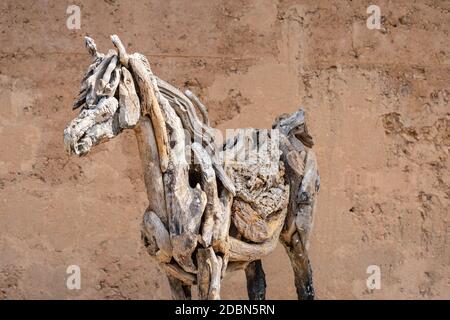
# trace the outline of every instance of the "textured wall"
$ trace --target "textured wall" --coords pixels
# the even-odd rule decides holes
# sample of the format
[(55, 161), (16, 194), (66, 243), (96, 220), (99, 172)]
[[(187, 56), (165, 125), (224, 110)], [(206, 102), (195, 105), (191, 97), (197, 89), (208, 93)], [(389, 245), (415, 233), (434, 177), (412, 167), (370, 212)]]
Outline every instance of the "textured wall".
[[(213, 123), (220, 128), (269, 127), (277, 114), (295, 111), (301, 104), (308, 111), (310, 131), (315, 138), (322, 182), (311, 248), (317, 298), (450, 298), (449, 144), (450, 6), (449, 1), (376, 1), (381, 9), (383, 30), (369, 30), (366, 26), (366, 8), (372, 1), (239, 1), (183, 0), (147, 1), (74, 1), (81, 9), (81, 30), (66, 29), (67, 1), (5, 1), (0, 3), (0, 144), (0, 298), (150, 298), (170, 298), (167, 280), (141, 247), (139, 228), (146, 201), (135, 139), (132, 132), (127, 132), (83, 158), (67, 157), (62, 144), (62, 130), (74, 115), (71, 104), (90, 59), (83, 46), (83, 35), (93, 36), (102, 52), (112, 47), (108, 35), (118, 33), (130, 52), (137, 51), (147, 55), (158, 75), (182, 88), (187, 87), (196, 92), (209, 108)], [(268, 283), (268, 298), (295, 298), (292, 272), (286, 255), (280, 245), (264, 262)], [(223, 298), (246, 298), (244, 273), (235, 273), (224, 281)], [(82, 274), (82, 290), (68, 291), (65, 285), (67, 265), (79, 264)], [(366, 288), (366, 267), (373, 264), (381, 266), (382, 288), (373, 292)]]

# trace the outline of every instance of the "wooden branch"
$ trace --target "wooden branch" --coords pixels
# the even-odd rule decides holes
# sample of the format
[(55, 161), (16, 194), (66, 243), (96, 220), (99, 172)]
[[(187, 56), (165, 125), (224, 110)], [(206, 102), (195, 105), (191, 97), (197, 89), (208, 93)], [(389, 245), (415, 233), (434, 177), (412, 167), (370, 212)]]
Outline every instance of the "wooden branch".
[(216, 300), (220, 299), (220, 288), (222, 264), (222, 258), (216, 255), (212, 247), (205, 249), (200, 248), (197, 252), (197, 259), (198, 267), (197, 280), (199, 292), (199, 298), (203, 300)]
[(308, 256), (308, 252), (306, 248), (302, 242), (299, 234), (295, 232), (292, 237), (291, 242), (289, 243), (282, 242), (289, 256), (294, 273), (294, 279), (298, 297), (299, 300), (314, 300), (315, 294), (312, 278), (312, 272)]
[(122, 67), (122, 77), (119, 86), (119, 123), (122, 128), (130, 128), (134, 127), (137, 123), (139, 119), (140, 115), (140, 104), (138, 96), (136, 92), (132, 76), (130, 72), (124, 67)]
[(168, 216), (165, 199), (165, 193), (163, 181), (163, 176), (160, 167), (160, 161), (154, 132), (150, 118), (147, 116), (142, 116), (134, 129), (136, 136), (143, 169), (144, 179), (147, 191), (147, 195), (149, 202), (149, 206), (147, 210), (155, 212), (167, 229), (168, 227)]
[(220, 214), (216, 216), (216, 217), (213, 229), (212, 245), (215, 250), (224, 254), (224, 262), (225, 266), (228, 262), (229, 252), (229, 233), (231, 222), (231, 208), (233, 201), (233, 195), (225, 188), (220, 195), (220, 199), (221, 207)]
[(134, 54), (129, 57), (128, 61), (132, 70), (133, 76), (136, 81), (139, 88), (139, 92), (141, 104), (141, 111), (150, 115), (152, 122), (159, 154), (161, 171), (164, 173), (167, 169), (169, 160), (168, 149), (169, 148), (167, 131), (161, 109), (154, 93), (154, 90), (151, 81), (151, 71), (146, 58), (139, 54)]
[(314, 208), (316, 193), (319, 191), (320, 179), (318, 174), (316, 156), (311, 148), (307, 152), (304, 174), (299, 191), (298, 192), (296, 201), (298, 204), (298, 210), (296, 216), (295, 223), (300, 236), (301, 240), (307, 250), (309, 247), (309, 235), (313, 227), (314, 217)]
[(104, 55), (103, 54), (98, 52), (97, 49), (96, 45), (93, 39), (87, 36), (85, 36), (84, 41), (85, 41), (85, 45), (89, 53), (94, 59), (103, 58)]
[(129, 60), (129, 56), (126, 52), (125, 48), (121, 41), (117, 35), (111, 35), (111, 40), (115, 46), (117, 48), (120, 62), (125, 68), (128, 68)]
[(231, 180), (227, 175), (224, 170), (216, 155), (217, 150), (212, 133), (213, 130), (206, 124), (199, 120), (195, 112), (192, 102), (180, 91), (171, 85), (155, 76), (156, 83), (162, 94), (169, 102), (180, 118), (184, 128), (189, 132), (193, 141), (201, 143), (212, 159), (213, 167), (216, 173), (216, 177), (221, 181), (224, 186), (228, 190), (234, 195), (236, 190)]
[(103, 76), (111, 61), (116, 56), (116, 52), (111, 49), (94, 70), (93, 74), (86, 79), (86, 86), (87, 90), (86, 97), (86, 102), (87, 108), (91, 108), (95, 107), (98, 100), (97, 93), (97, 88)]
[(180, 280), (181, 281), (186, 285), (192, 285), (196, 284), (197, 280), (196, 276), (193, 274), (187, 272), (180, 268), (178, 265), (174, 264), (160, 264), (161, 268), (169, 275)]
[(221, 214), (222, 207), (220, 203), (217, 191), (216, 177), (212, 165), (210, 157), (199, 143), (194, 142), (191, 146), (194, 156), (195, 163), (199, 165), (201, 170), (200, 170), (202, 177), (202, 186), (207, 198), (207, 202), (203, 217), (202, 238), (204, 247), (207, 247), (211, 245), (213, 233), (214, 223)]
[(270, 253), (275, 249), (279, 236), (281, 230), (284, 225), (280, 225), (271, 238), (265, 242), (260, 244), (251, 244), (237, 239), (233, 237), (229, 237), (229, 243), (230, 247), (229, 252), (230, 255), (229, 260), (232, 261), (252, 261), (260, 259)]
[(110, 82), (111, 76), (114, 71), (115, 70), (117, 65), (118, 59), (117, 55), (113, 55), (110, 61), (103, 74), (99, 80), (95, 90), (96, 90), (96, 95), (100, 96), (105, 90), (106, 85)]
[(202, 216), (207, 202), (206, 195), (201, 189), (199, 183), (193, 189), (189, 183), (189, 167), (186, 160), (185, 139), (184, 129), (180, 120), (176, 113), (168, 101), (160, 92), (155, 77), (152, 82), (154, 92), (157, 99), (164, 112), (164, 117), (167, 127), (171, 129), (170, 134), (171, 147), (168, 149), (169, 153), (169, 169), (164, 175), (165, 194), (169, 217), (169, 230), (173, 247), (173, 257), (185, 271), (196, 273), (197, 269), (192, 260), (192, 255), (197, 246)]
[(144, 214), (143, 221), (143, 233), (149, 241), (153, 242), (156, 246), (156, 250), (155, 255), (158, 262), (163, 263), (170, 263), (172, 256), (172, 246), (170, 240), (169, 232), (164, 225), (157, 215), (154, 212), (150, 211)]
[(119, 65), (117, 65), (113, 72), (112, 72), (109, 83), (107, 83), (102, 94), (104, 96), (110, 97), (115, 95), (117, 89), (119, 85), (121, 77), (121, 69)]
[(210, 123), (208, 113), (206, 106), (203, 105), (199, 99), (194, 93), (189, 90), (185, 90), (185, 94), (190, 100), (194, 102), (195, 105), (201, 114), (202, 115), (203, 123), (204, 123), (208, 126), (210, 126)]

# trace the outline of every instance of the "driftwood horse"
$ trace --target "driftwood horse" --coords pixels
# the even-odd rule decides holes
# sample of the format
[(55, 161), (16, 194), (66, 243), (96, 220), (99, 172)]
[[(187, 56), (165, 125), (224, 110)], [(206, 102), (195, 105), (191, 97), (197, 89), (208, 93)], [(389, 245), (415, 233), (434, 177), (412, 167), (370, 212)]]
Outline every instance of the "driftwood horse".
[(74, 109), (81, 108), (80, 114), (64, 130), (65, 147), (71, 153), (84, 156), (93, 146), (113, 138), (126, 129), (133, 129), (137, 138), (149, 203), (143, 219), (142, 236), (146, 248), (167, 274), (174, 299), (191, 299), (191, 285), (198, 285), (199, 299), (220, 299), (220, 282), (226, 274), (234, 270), (245, 269), (249, 299), (264, 299), (266, 287), (264, 271), (260, 259), (274, 250), (279, 238), (285, 247), (292, 263), (299, 300), (314, 298), (311, 269), (307, 251), (319, 181), (316, 159), (312, 148), (312, 139), (307, 131), (303, 109), (277, 118), (271, 130), (244, 130), (219, 145), (216, 132), (210, 127), (206, 108), (193, 93), (188, 90), (184, 93), (154, 75), (145, 56), (137, 53), (129, 55), (118, 37), (114, 35), (110, 37), (116, 49), (105, 54), (99, 53), (93, 40), (86, 36), (85, 44), (93, 60), (81, 82), (80, 94), (74, 103)]

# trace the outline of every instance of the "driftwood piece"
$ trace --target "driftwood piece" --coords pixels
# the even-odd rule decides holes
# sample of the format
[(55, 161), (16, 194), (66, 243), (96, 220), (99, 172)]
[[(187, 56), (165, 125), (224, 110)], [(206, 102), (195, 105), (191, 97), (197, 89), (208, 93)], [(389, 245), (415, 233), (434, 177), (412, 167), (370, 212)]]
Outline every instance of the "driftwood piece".
[(307, 250), (301, 241), (299, 233), (295, 232), (292, 237), (291, 242), (289, 243), (282, 242), (290, 259), (291, 263), (294, 273), (294, 281), (299, 301), (300, 300), (310, 300), (314, 299), (315, 293), (313, 285), (312, 276), (312, 272), (309, 259)]
[(136, 92), (132, 76), (130, 72), (124, 67), (122, 67), (122, 77), (119, 86), (119, 123), (122, 128), (130, 128), (134, 127), (137, 123), (139, 119), (140, 115), (140, 105), (138, 96)]
[(94, 59), (103, 58), (104, 56), (103, 54), (98, 52), (97, 49), (97, 47), (93, 39), (87, 36), (84, 38), (85, 44), (85, 45), (89, 53)]
[[(225, 188), (231, 192), (234, 195), (236, 191), (232, 181), (227, 175), (224, 170), (216, 155), (217, 147), (214, 142), (213, 131), (207, 124), (199, 120), (196, 114), (194, 106), (190, 100), (180, 91), (171, 85), (155, 76), (156, 84), (161, 93), (169, 102), (176, 112), (182, 123), (185, 130), (189, 132), (192, 142), (200, 142), (212, 159), (213, 167), (216, 173), (217, 178), (221, 181)], [(207, 114), (205, 116), (207, 119)]]
[(205, 210), (203, 216), (203, 224), (201, 232), (201, 238), (204, 246), (207, 247), (211, 245), (213, 233), (214, 224), (223, 209), (219, 199), (215, 173), (213, 169), (210, 157), (199, 143), (194, 142), (191, 146), (194, 156), (195, 163), (199, 165), (202, 178), (202, 188), (206, 195), (207, 201)]
[(250, 243), (237, 239), (233, 237), (229, 237), (229, 261), (252, 261), (257, 260), (269, 254), (275, 249), (278, 239), (280, 233), (283, 225), (279, 225), (273, 236), (271, 238), (260, 244), (254, 244)]
[[(106, 89), (105, 91), (107, 85), (110, 81), (112, 75), (115, 70), (117, 65), (118, 59), (117, 55), (113, 55), (109, 61), (109, 62), (101, 77), (96, 85), (95, 92), (96, 90), (96, 95), (99, 96), (103, 93), (106, 93)], [(111, 91), (111, 87), (109, 91), (110, 93)]]
[(197, 254), (197, 261), (199, 266), (197, 276), (197, 280), (199, 291), (199, 295), (200, 299), (205, 300), (216, 300), (220, 299), (220, 288), (222, 264), (222, 257), (216, 255), (213, 249), (211, 247), (206, 249), (198, 249)]
[(203, 123), (205, 123), (208, 127), (210, 124), (207, 108), (193, 92), (189, 90), (185, 90), (185, 94), (189, 99), (193, 101), (195, 105), (201, 114), (202, 115)]
[(245, 271), (247, 282), (247, 288), (248, 296), (250, 300), (265, 300), (266, 287), (265, 274), (262, 265), (261, 260), (255, 260), (250, 263), (246, 266)]
[(307, 152), (305, 163), (305, 168), (299, 191), (298, 192), (296, 201), (298, 205), (298, 209), (295, 221), (296, 226), (301, 238), (301, 240), (307, 250), (309, 247), (309, 239), (310, 231), (313, 227), (314, 210), (315, 198), (319, 188), (320, 183), (320, 179), (318, 174), (316, 157), (313, 150), (309, 149)]
[(203, 224), (201, 238), (204, 246), (207, 247), (211, 245), (219, 252), (223, 253), (226, 257), (228, 254), (228, 239), (231, 217), (231, 210), (232, 196), (228, 190), (223, 190), (219, 199), (215, 172), (213, 168), (211, 159), (204, 148), (200, 144), (195, 142), (191, 145), (194, 155), (194, 162), (199, 165), (202, 178), (202, 189), (206, 192), (207, 202), (203, 218)]
[(167, 274), (179, 280), (184, 284), (189, 286), (192, 285), (196, 284), (197, 279), (196, 276), (191, 273), (189, 273), (185, 271), (176, 264), (170, 263), (172, 264), (168, 264), (162, 263), (164, 264), (160, 264), (160, 265)]
[(118, 51), (120, 63), (126, 68), (128, 68), (129, 64), (129, 56), (126, 52), (125, 48), (121, 41), (117, 35), (111, 35), (111, 40), (117, 49)]
[(147, 196), (149, 201), (149, 206), (147, 210), (155, 212), (166, 227), (168, 227), (168, 218), (165, 199), (165, 193), (162, 173), (160, 167), (160, 161), (154, 132), (150, 118), (147, 116), (143, 116), (134, 129), (138, 145), (143, 171), (147, 192)]
[(113, 96), (115, 93), (117, 88), (118, 88), (121, 77), (121, 68), (118, 66), (116, 66), (116, 67), (112, 73), (109, 82), (105, 86), (103, 95), (109, 97)]
[(108, 140), (117, 135), (120, 131), (117, 119), (113, 117), (117, 111), (118, 103), (115, 97), (103, 98), (94, 109), (84, 109), (77, 118), (72, 121), (64, 131), (64, 142), (68, 151), (78, 155), (82, 155), (89, 151), (92, 146)]
[(198, 183), (193, 189), (189, 183), (189, 167), (186, 160), (185, 137), (183, 127), (180, 120), (167, 100), (160, 93), (154, 80), (154, 91), (158, 100), (164, 111), (166, 121), (166, 125), (170, 128), (170, 141), (174, 142), (169, 151), (169, 168), (164, 175), (164, 179), (166, 202), (168, 204), (169, 226), (169, 230), (173, 247), (173, 254), (174, 258), (185, 271), (196, 273), (197, 268), (192, 260), (192, 255), (197, 246), (198, 237), (202, 217), (206, 204), (206, 195), (202, 190)]
[(99, 99), (97, 92), (103, 92), (97, 90), (98, 87), (103, 76), (111, 61), (116, 56), (116, 52), (114, 50), (110, 50), (94, 70), (93, 74), (89, 76), (86, 80), (86, 106), (90, 109), (95, 107)]
[(170, 263), (172, 256), (172, 246), (170, 240), (170, 236), (167, 230), (162, 222), (154, 212), (150, 211), (144, 214), (143, 221), (143, 233), (150, 242), (151, 239), (154, 244), (155, 248), (154, 253), (158, 262), (163, 263)]
[(168, 137), (163, 115), (161, 109), (154, 93), (154, 89), (151, 83), (151, 71), (146, 58), (139, 54), (134, 54), (129, 57), (129, 64), (132, 70), (132, 73), (139, 87), (141, 110), (145, 114), (149, 114), (152, 121), (154, 131), (157, 144), (160, 161), (160, 166), (163, 173), (167, 170), (169, 160), (168, 151)]

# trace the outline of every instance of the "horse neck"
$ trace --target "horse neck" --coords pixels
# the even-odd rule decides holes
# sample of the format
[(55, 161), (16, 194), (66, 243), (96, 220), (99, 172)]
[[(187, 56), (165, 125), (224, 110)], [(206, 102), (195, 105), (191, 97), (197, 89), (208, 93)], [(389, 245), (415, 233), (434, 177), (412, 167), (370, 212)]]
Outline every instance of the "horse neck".
[(149, 205), (147, 211), (153, 211), (161, 219), (163, 223), (167, 225), (167, 213), (163, 180), (162, 173), (160, 167), (160, 161), (157, 147), (154, 132), (150, 118), (146, 116), (142, 116), (134, 129), (137, 140), (143, 171)]

